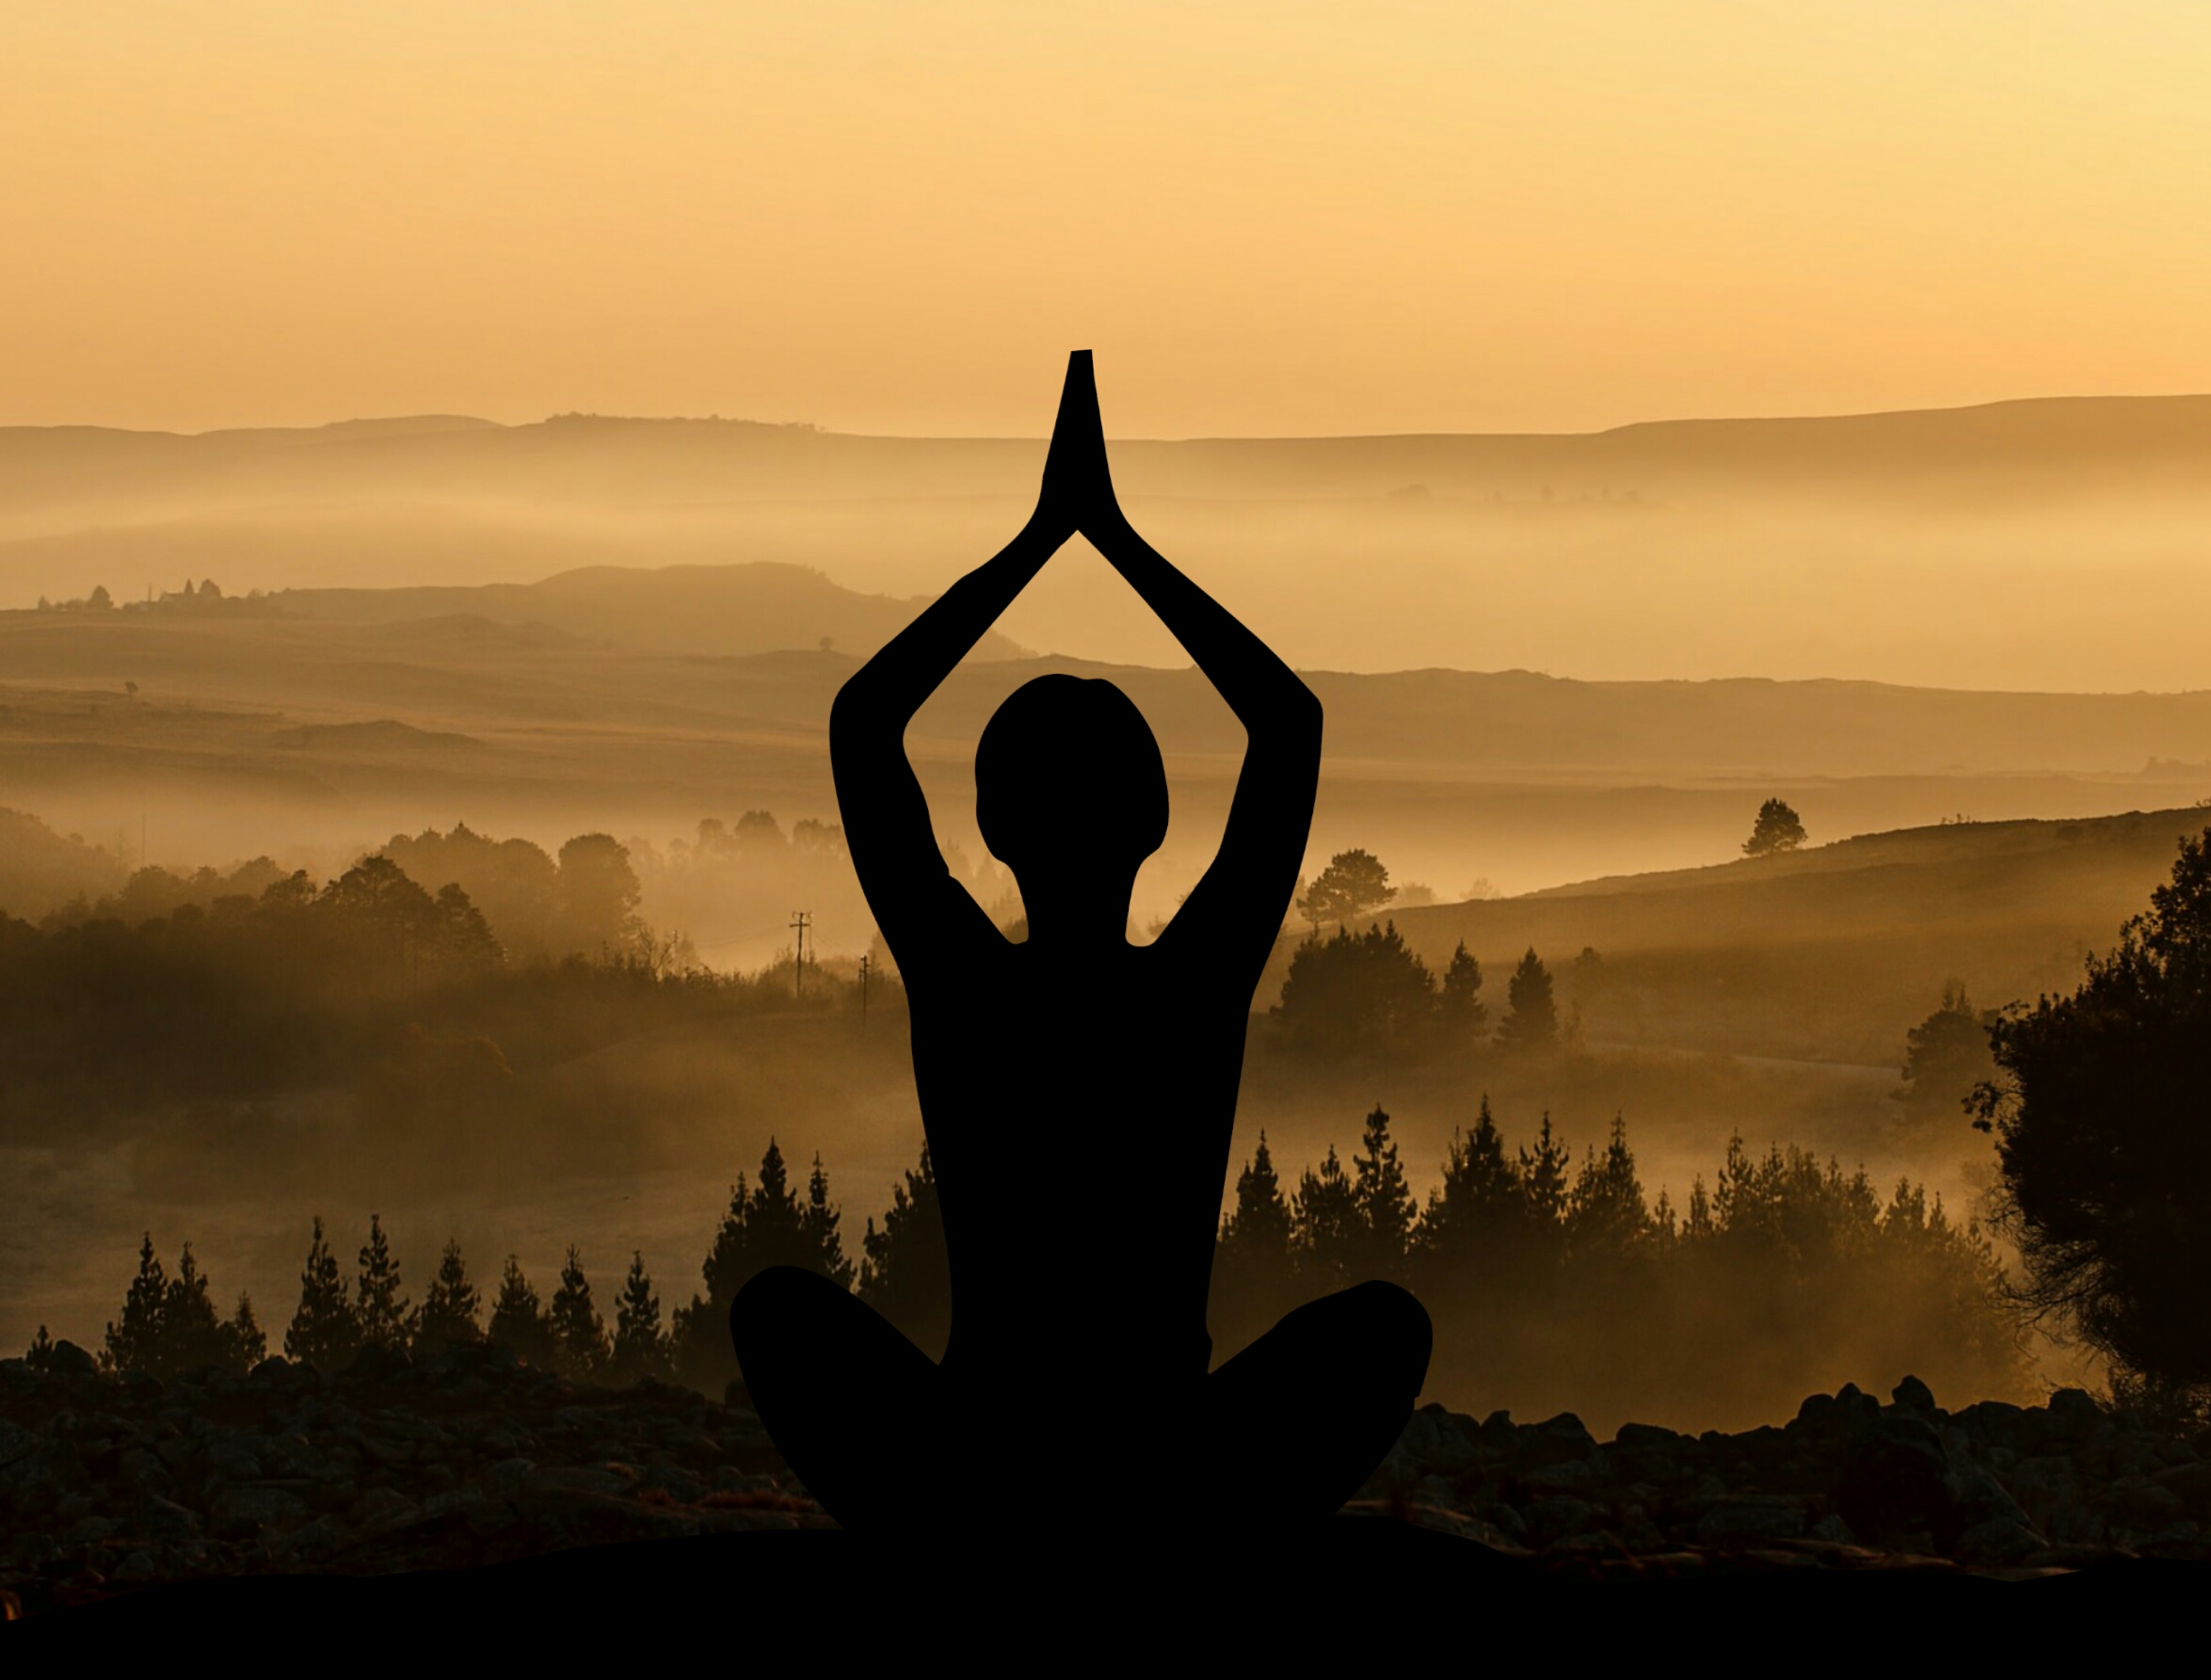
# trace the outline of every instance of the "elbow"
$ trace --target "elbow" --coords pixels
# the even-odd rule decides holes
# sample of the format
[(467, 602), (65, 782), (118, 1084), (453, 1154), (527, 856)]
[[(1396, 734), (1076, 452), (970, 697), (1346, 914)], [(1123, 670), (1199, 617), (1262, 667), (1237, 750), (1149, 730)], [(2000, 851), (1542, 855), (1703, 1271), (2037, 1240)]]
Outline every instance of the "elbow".
[(860, 676), (855, 675), (842, 685), (832, 702), (828, 722), (828, 741), (833, 760), (860, 745), (871, 715), (876, 710), (870, 705)]
[(1301, 743), (1308, 743), (1316, 757), (1320, 752), (1324, 728), (1324, 712), (1321, 701), (1304, 682), (1292, 674), (1290, 695), (1285, 697), (1283, 708), (1285, 725)]

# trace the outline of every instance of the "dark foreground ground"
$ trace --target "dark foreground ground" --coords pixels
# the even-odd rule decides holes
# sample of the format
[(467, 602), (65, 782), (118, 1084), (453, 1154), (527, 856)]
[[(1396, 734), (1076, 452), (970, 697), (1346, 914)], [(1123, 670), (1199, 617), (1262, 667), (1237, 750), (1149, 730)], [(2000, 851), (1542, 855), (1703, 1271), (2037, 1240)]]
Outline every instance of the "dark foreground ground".
[[(0, 1606), (25, 1627), (167, 1630), (338, 1619), (486, 1614), (508, 1604), (541, 1630), (577, 1617), (761, 1597), (796, 1608), (876, 1592), (974, 1592), (985, 1582), (1096, 1591), (1116, 1600), (1215, 1590), (1240, 1576), (1293, 1590), (1301, 1574), (1341, 1590), (1369, 1573), (1402, 1592), (1559, 1591), (1597, 1580), (1687, 1606), (1754, 1591), (1768, 1605), (1851, 1591), (1885, 1604), (1932, 1591), (1984, 1608), (2001, 1582), (2042, 1582), (2044, 1606), (2120, 1590), (2140, 1606), (2203, 1602), (2211, 1575), (2211, 1433), (2180, 1439), (2065, 1391), (2039, 1409), (1983, 1402), (1950, 1414), (1910, 1379), (1884, 1403), (1852, 1389), (1810, 1399), (1786, 1427), (1692, 1437), (1631, 1424), (1600, 1444), (1569, 1415), (1529, 1425), (1423, 1409), (1364, 1492), (1323, 1536), (1294, 1548), (1232, 1544), (1178, 1528), (1172, 1488), (1146, 1492), (1134, 1538), (1074, 1512), (989, 1517), (921, 1560), (839, 1533), (793, 1479), (749, 1410), (674, 1387), (582, 1388), (481, 1350), (420, 1363), (374, 1356), (337, 1379), (272, 1360), (246, 1378), (116, 1382), (85, 1369), (42, 1372), (0, 1361)], [(986, 1475), (972, 1491), (948, 1492), (948, 1507), (987, 1505)]]

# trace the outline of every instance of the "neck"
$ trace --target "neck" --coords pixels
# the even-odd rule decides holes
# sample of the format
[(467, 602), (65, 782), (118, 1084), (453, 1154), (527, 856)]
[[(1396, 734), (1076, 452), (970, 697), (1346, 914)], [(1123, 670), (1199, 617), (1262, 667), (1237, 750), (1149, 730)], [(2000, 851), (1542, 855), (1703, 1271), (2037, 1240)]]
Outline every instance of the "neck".
[(1023, 906), (1029, 924), (1029, 942), (1049, 948), (1112, 948), (1126, 945), (1129, 909), (1133, 885), (1132, 878), (1102, 891), (1095, 882), (1081, 884), (1074, 890), (1064, 890), (1039, 885), (1033, 892), (1025, 884), (1022, 889)]

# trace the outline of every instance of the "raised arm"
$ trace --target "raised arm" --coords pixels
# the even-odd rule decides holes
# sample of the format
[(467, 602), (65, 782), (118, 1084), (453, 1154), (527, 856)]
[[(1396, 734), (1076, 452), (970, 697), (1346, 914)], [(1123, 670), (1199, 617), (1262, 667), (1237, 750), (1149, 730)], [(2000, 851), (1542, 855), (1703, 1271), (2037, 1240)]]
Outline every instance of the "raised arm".
[(969, 893), (952, 878), (934, 837), (926, 801), (905, 750), (904, 734), (916, 712), (1063, 543), (1072, 528), (1054, 526), (1041, 507), (1001, 552), (953, 584), (844, 683), (832, 705), (828, 728), (833, 774), (847, 846), (861, 886), (886, 940), (904, 964), (914, 960), (916, 945), (963, 928), (980, 934), (989, 925)]
[(1069, 424), (1070, 405), (1087, 400), (1090, 431), (1096, 431), (1096, 391), (1087, 378), (1089, 354), (1078, 353), (1086, 375), (1080, 391), (1071, 370), (1048, 456), (1039, 502), (1027, 525), (1000, 553), (954, 584), (843, 684), (832, 706), (829, 732), (833, 772), (848, 849), (872, 909), (895, 953), (903, 932), (942, 932), (946, 922), (987, 925), (968, 893), (952, 881), (935, 840), (923, 794), (905, 752), (904, 734), (913, 716), (1075, 530), (1090, 464), (1078, 456), (1084, 427)]
[(1163, 937), (1249, 940), (1261, 965), (1279, 928), (1309, 833), (1322, 748), (1322, 710), (1315, 695), (1265, 644), (1141, 537), (1121, 512), (1112, 488), (1089, 352), (1072, 356), (1047, 477), (1047, 504), (1071, 510), (1079, 529), (1160, 617), (1246, 728), (1247, 748), (1220, 852)]

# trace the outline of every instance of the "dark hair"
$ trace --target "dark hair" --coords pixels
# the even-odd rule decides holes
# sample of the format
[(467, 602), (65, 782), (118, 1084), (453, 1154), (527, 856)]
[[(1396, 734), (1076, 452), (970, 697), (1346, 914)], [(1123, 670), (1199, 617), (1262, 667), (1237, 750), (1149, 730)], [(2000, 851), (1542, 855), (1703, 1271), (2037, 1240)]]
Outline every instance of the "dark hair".
[(1112, 682), (1056, 674), (1035, 678), (1006, 698), (985, 728), (976, 753), (977, 819), (987, 849), (1018, 873), (1026, 862), (1133, 869), (1162, 844), (1169, 818), (1164, 765), (1155, 738), (1137, 706)]

